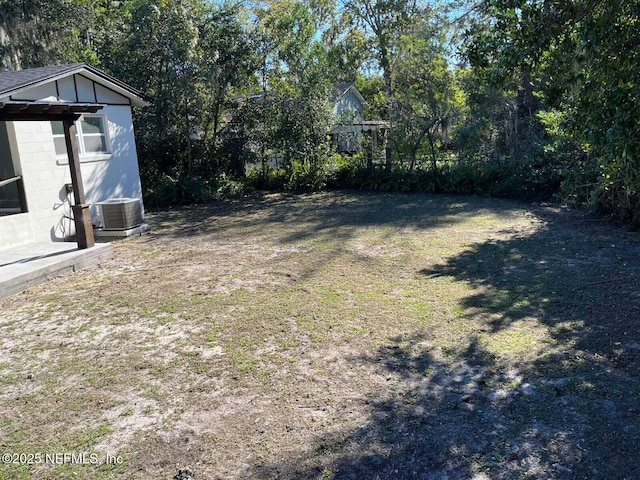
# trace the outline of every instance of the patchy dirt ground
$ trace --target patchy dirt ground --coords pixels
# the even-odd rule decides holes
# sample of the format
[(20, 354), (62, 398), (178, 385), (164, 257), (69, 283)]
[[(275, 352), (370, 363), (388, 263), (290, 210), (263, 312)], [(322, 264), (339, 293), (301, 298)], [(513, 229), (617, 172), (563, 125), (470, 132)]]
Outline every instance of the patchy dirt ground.
[(0, 301), (0, 453), (11, 454), (10, 462), (0, 465), (0, 479), (430, 479), (640, 479), (640, 236), (576, 212), (504, 201), (464, 197), (416, 195), (378, 195), (344, 192), (296, 196), (268, 195), (151, 215), (153, 234), (115, 244), (115, 258), (101, 266)]

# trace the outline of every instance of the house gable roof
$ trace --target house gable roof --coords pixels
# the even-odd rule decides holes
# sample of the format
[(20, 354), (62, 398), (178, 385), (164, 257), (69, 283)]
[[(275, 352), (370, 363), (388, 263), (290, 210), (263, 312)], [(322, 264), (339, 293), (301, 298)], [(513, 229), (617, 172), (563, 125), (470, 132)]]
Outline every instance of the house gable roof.
[(356, 98), (363, 104), (367, 103), (364, 98), (353, 82), (347, 82), (345, 83), (340, 83), (335, 85), (333, 90), (332, 99), (336, 101), (348, 92), (351, 91)]
[(0, 72), (0, 97), (8, 97), (71, 75), (80, 74), (115, 91), (131, 100), (132, 105), (139, 106), (149, 105), (151, 99), (146, 95), (123, 82), (96, 68), (83, 63), (78, 63), (48, 67), (41, 67), (15, 71)]

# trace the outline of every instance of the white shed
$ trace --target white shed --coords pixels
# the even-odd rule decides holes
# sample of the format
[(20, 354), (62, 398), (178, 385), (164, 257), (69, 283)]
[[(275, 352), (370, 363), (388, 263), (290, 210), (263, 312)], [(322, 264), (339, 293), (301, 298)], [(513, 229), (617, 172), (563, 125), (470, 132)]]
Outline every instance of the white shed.
[(83, 249), (83, 238), (93, 244), (93, 228), (103, 224), (96, 204), (115, 197), (137, 198), (142, 209), (142, 195), (131, 110), (132, 106), (148, 106), (148, 98), (135, 89), (86, 63), (0, 72), (0, 249), (41, 241), (64, 241), (77, 233), (79, 246)]

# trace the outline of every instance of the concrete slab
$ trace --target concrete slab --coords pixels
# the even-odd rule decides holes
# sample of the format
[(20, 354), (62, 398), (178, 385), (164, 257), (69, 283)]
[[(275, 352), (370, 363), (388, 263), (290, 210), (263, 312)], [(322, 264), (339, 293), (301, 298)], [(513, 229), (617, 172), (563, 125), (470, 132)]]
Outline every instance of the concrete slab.
[(142, 224), (128, 229), (120, 230), (116, 230), (94, 229), (94, 237), (102, 239), (118, 239), (125, 238), (136, 235), (139, 236), (146, 234), (150, 232), (150, 226), (147, 224)]
[(66, 242), (41, 242), (39, 243), (32, 243), (0, 251), (0, 298), (18, 293), (31, 287), (97, 264), (109, 258), (114, 254), (110, 243), (102, 243), (88, 249), (78, 250), (77, 244)]

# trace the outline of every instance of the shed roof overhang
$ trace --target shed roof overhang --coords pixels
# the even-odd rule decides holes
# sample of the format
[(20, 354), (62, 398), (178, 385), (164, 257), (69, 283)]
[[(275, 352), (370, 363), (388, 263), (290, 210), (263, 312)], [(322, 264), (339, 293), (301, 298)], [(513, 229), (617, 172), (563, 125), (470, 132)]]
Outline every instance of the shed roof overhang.
[(390, 125), (389, 122), (382, 120), (371, 120), (367, 121), (358, 121), (346, 124), (338, 124), (331, 127), (329, 134), (352, 133), (382, 131), (389, 129)]
[(95, 113), (106, 105), (100, 104), (78, 103), (50, 102), (0, 102), (0, 121), (44, 121), (67, 120), (77, 120), (82, 114), (89, 113)]

